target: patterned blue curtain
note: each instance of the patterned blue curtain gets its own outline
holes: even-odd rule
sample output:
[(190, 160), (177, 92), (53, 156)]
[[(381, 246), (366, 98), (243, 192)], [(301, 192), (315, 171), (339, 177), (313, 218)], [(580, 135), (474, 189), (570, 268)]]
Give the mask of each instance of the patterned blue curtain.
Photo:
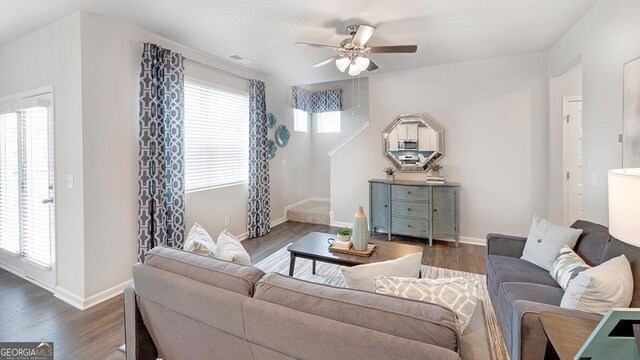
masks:
[(249, 157), (249, 185), (247, 230), (248, 238), (258, 237), (267, 234), (270, 230), (270, 184), (269, 169), (268, 146), (268, 134), (266, 104), (265, 85), (262, 81), (254, 80), (249, 80), (250, 124)]
[(138, 203), (139, 207), (138, 216), (139, 229), (138, 236), (139, 248), (138, 259), (143, 263), (146, 252), (159, 245), (174, 247), (181, 247), (184, 241), (185, 223), (184, 151), (184, 59), (182, 55), (149, 43), (145, 43), (141, 64), (139, 103), (139, 146)]
[(302, 110), (309, 113), (317, 113), (338, 111), (342, 111), (342, 89), (334, 89), (314, 92), (300, 87), (294, 86), (292, 90), (293, 92), (293, 107), (296, 109)]

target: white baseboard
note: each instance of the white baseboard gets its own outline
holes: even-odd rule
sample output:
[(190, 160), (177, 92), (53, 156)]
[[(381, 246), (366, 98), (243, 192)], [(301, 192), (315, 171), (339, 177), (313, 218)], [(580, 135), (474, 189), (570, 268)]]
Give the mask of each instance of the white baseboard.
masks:
[(344, 222), (334, 221), (332, 220), (330, 224), (330, 226), (337, 227), (342, 227), (353, 228), (353, 223)]
[(80, 310), (84, 310), (121, 294), (126, 287), (133, 283), (133, 280), (129, 280), (122, 283), (100, 292), (94, 295), (84, 298), (70, 291), (59, 286), (55, 288), (54, 296), (59, 299), (66, 302)]
[(302, 205), (309, 202), (314, 201), (330, 202), (330, 198), (325, 198), (311, 197), (286, 206), (284, 208), (284, 213), (286, 218), (287, 211), (292, 208), (298, 206)]
[(88, 297), (84, 299), (84, 309), (86, 309), (105, 301), (119, 295), (123, 293), (124, 289), (133, 283), (133, 279), (131, 279), (115, 286)]
[(365, 123), (347, 138), (342, 141), (329, 151), (328, 150), (327, 155), (331, 157), (343, 147), (357, 137), (365, 130), (370, 126), (370, 122), (368, 121)]

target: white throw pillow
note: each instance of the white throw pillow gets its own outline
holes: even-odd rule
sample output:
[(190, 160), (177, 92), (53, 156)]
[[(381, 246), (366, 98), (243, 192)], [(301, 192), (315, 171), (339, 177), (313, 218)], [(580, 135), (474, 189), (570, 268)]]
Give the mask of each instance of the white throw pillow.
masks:
[(576, 229), (555, 225), (549, 221), (534, 215), (529, 234), (525, 244), (523, 254), (521, 258), (542, 268), (549, 271), (554, 262), (556, 256), (562, 247), (566, 245), (573, 249), (583, 229)]
[(550, 270), (550, 274), (562, 288), (564, 290), (566, 290), (571, 280), (572, 280), (581, 272), (590, 268), (591, 268), (581, 257), (565, 244), (558, 253), (554, 262)]
[(375, 291), (375, 278), (378, 276), (388, 276), (409, 277), (418, 278), (420, 273), (421, 265), (422, 253), (413, 253), (393, 260), (378, 262), (369, 264), (359, 265), (351, 267), (340, 267), (345, 279), (348, 288), (363, 290), (373, 292)]
[(240, 242), (230, 233), (225, 229), (219, 236), (217, 242), (218, 251), (217, 252), (217, 258), (223, 260), (245, 265), (252, 265), (250, 257)]
[(211, 257), (215, 257), (217, 252), (216, 244), (205, 229), (201, 227), (198, 223), (195, 223), (190, 230), (188, 234), (185, 242), (183, 246), (183, 250), (202, 255)]
[(627, 260), (626, 256), (622, 255), (611, 259), (599, 265), (583, 271), (571, 281), (562, 299), (560, 307), (564, 308), (573, 309), (603, 315), (611, 308), (619, 307), (628, 308), (632, 300), (633, 292), (633, 277), (629, 261)]
[(453, 278), (429, 279), (425, 278), (419, 279), (380, 276), (375, 278), (375, 291), (378, 293), (422, 301), (437, 304), (453, 310), (457, 316), (457, 323), (460, 333), (464, 331), (468, 324), (476, 307), (479, 282), (473, 279), (466, 279), (461, 277)]

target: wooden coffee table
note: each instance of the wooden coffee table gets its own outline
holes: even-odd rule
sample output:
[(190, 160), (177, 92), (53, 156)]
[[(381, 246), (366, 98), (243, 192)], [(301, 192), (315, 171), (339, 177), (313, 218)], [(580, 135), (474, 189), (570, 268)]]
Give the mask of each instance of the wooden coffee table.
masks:
[(319, 261), (344, 266), (352, 266), (373, 263), (382, 261), (393, 260), (412, 253), (422, 253), (423, 249), (418, 246), (395, 243), (382, 240), (374, 242), (379, 248), (370, 256), (366, 257), (333, 252), (329, 251), (328, 238), (336, 238), (336, 235), (317, 232), (311, 232), (287, 247), (287, 249), (290, 253), (290, 259), (289, 276), (293, 276), (296, 258), (298, 257), (312, 260), (312, 273), (315, 274), (316, 266), (316, 261)]

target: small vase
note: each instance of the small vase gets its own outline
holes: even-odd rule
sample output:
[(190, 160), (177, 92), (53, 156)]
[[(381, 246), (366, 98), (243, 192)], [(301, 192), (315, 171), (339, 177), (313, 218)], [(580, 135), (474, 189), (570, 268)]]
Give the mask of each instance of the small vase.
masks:
[(367, 249), (369, 241), (370, 234), (368, 228), (368, 222), (367, 217), (362, 206), (359, 206), (356, 213), (354, 217), (354, 225), (352, 233), (352, 245), (355, 250), (362, 251)]
[(393, 174), (389, 175), (386, 175), (386, 180), (389, 181), (393, 182), (395, 179), (395, 175)]
[(344, 243), (351, 241), (351, 235), (342, 235), (338, 234), (337, 237), (337, 241), (342, 242), (346, 242)]

